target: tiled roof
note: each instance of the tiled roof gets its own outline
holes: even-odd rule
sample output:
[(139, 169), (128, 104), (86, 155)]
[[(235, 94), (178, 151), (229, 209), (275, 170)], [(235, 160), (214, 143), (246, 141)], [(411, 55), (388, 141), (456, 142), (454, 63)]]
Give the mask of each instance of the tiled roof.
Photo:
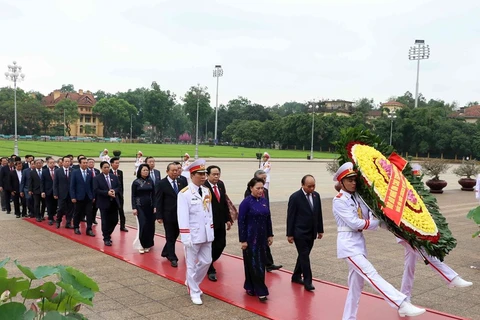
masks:
[(83, 106), (92, 106), (96, 104), (96, 101), (92, 93), (86, 93), (80, 94), (76, 92), (62, 93), (60, 93), (58, 97), (54, 100), (54, 91), (47, 96), (44, 97), (42, 101), (44, 105), (49, 106), (55, 105), (62, 100), (67, 99), (77, 102), (78, 105)]
[(480, 118), (480, 105), (476, 105), (468, 107), (467, 107), (453, 113), (449, 115), (449, 117), (454, 118)]
[(385, 103), (382, 103), (382, 107), (390, 106), (403, 107), (401, 108), (405, 107), (405, 105), (399, 102), (395, 101), (391, 100), (393, 101), (389, 101)]

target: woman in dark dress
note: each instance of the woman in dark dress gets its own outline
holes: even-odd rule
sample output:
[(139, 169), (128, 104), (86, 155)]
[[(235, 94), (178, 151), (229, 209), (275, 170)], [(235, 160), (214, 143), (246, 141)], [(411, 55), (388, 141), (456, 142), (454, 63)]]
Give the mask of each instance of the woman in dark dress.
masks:
[(155, 191), (153, 182), (149, 176), (150, 170), (148, 164), (143, 164), (139, 166), (137, 173), (137, 179), (132, 182), (132, 204), (133, 214), (137, 217), (138, 227), (138, 231), (137, 238), (134, 243), (134, 247), (141, 253), (149, 252), (151, 247), (154, 245), (154, 239), (156, 216), (154, 206), (154, 201)]
[(273, 243), (273, 237), (271, 217), (268, 201), (263, 197), (264, 181), (259, 178), (254, 178), (247, 184), (252, 194), (243, 200), (239, 207), (238, 223), (239, 233), (239, 239), (243, 252), (243, 256), (245, 276), (244, 288), (247, 294), (252, 296), (256, 295), (262, 302), (267, 300), (268, 290), (265, 284), (265, 264), (267, 247)]

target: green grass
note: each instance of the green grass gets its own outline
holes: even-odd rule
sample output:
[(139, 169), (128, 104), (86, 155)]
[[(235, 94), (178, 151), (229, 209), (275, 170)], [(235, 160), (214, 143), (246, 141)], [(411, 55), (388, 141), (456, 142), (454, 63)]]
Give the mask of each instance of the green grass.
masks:
[[(195, 145), (157, 144), (140, 144), (118, 143), (92, 142), (54, 142), (32, 141), (18, 141), (20, 157), (29, 154), (39, 157), (43, 157), (47, 155), (62, 156), (68, 154), (74, 155), (83, 154), (89, 157), (98, 157), (101, 151), (105, 148), (109, 149), (109, 154), (113, 157), (113, 150), (121, 150), (121, 157), (135, 157), (138, 150), (142, 151), (144, 156), (165, 157), (171, 157), (180, 159), (186, 151), (193, 157), (195, 153)], [(301, 151), (295, 150), (278, 150), (224, 146), (217, 146), (199, 145), (199, 157), (236, 158), (256, 158), (256, 153), (267, 151), (272, 158), (306, 159), (306, 156), (310, 154), (310, 150)], [(4, 140), (0, 142), (0, 154), (3, 156), (10, 156), (13, 152), (14, 142), (11, 140)], [(314, 158), (319, 159), (332, 159), (337, 157), (335, 153), (321, 152), (314, 152)]]

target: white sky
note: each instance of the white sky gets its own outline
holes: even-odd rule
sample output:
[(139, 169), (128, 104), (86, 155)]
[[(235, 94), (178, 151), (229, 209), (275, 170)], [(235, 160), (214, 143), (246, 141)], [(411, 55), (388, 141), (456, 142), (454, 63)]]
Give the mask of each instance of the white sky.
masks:
[[(27, 79), (19, 85), (26, 90), (37, 90), (45, 94), (70, 82), (78, 89), (95, 91), (99, 89), (113, 93), (150, 85), (153, 80), (182, 97), (189, 87), (198, 83), (208, 87), (214, 101), (216, 82), (211, 73), (215, 64), (223, 65), (224, 75), (220, 80), (219, 102), (224, 103), (240, 95), (264, 105), (294, 101), (302, 102), (313, 99), (339, 99), (354, 100), (363, 97), (374, 98), (376, 103), (386, 101), (390, 96), (401, 95), (406, 91), (415, 92), (416, 62), (408, 60), (408, 50), (416, 39), (424, 39), (431, 49), (431, 58), (421, 62), (420, 90), (426, 97), (458, 102), (461, 106), (469, 101), (480, 100), (480, 1), (476, 0), (394, 0), (178, 0), (174, 1), (126, 0), (0, 0), (0, 70), (2, 75), (14, 59), (23, 67)], [(9, 85), (6, 80), (0, 80), (0, 87)]]

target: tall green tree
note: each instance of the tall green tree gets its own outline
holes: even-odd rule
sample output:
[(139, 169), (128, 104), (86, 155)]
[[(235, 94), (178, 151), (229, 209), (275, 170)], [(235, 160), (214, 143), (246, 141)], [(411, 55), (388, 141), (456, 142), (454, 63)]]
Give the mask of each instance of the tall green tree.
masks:
[(71, 124), (76, 123), (80, 115), (78, 111), (78, 106), (76, 102), (72, 100), (68, 99), (64, 99), (55, 105), (56, 117), (58, 122), (64, 124), (66, 132), (67, 132), (68, 136), (71, 136)]
[(75, 92), (74, 85), (72, 84), (63, 84), (60, 90), (61, 92), (66, 93), (71, 92)]
[(172, 111), (175, 104), (175, 95), (168, 90), (165, 91), (161, 89), (159, 85), (154, 81), (151, 85), (151, 89), (145, 93), (145, 105), (142, 109), (144, 122), (148, 121), (154, 128), (157, 138), (163, 138), (171, 120)]
[(184, 103), (184, 108), (185, 112), (193, 125), (192, 137), (195, 142), (196, 136), (197, 103), (198, 101), (198, 112), (199, 138), (204, 134), (205, 130), (201, 130), (204, 129), (207, 122), (213, 111), (210, 105), (210, 95), (207, 91), (207, 87), (196, 87), (192, 86), (186, 93), (182, 99)]
[(130, 130), (131, 117), (135, 116), (138, 111), (135, 106), (122, 99), (116, 98), (104, 98), (97, 102), (93, 108), (93, 112), (98, 113), (104, 125), (104, 136), (115, 136), (128, 133)]

